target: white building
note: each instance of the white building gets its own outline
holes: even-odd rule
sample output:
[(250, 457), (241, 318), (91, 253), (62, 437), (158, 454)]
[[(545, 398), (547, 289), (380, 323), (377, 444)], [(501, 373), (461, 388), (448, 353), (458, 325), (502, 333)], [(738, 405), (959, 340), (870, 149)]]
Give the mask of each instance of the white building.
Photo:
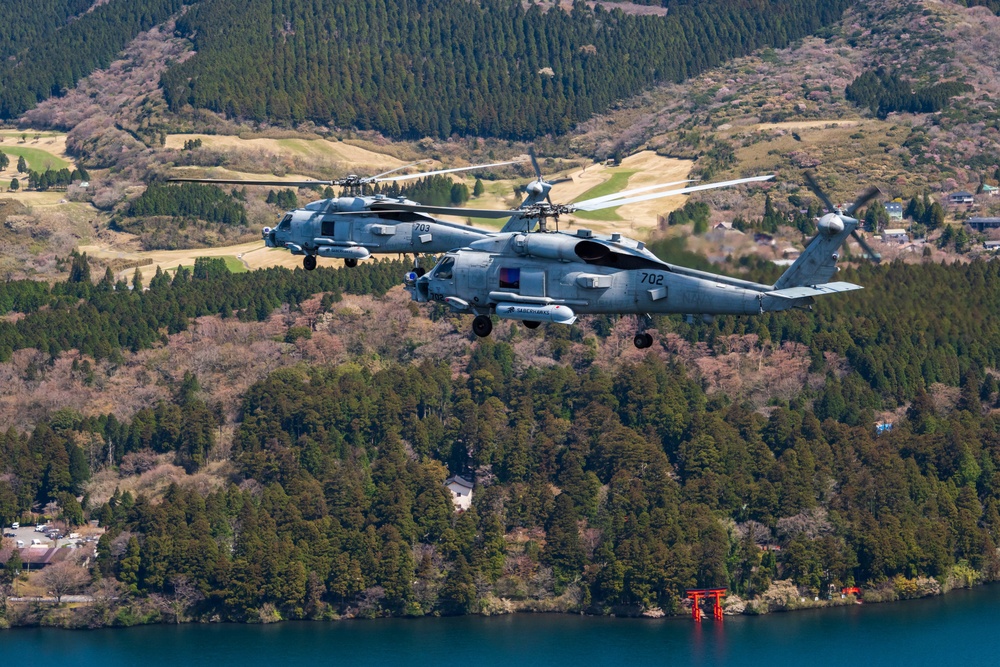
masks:
[(445, 481), (445, 485), (452, 494), (452, 500), (457, 510), (465, 511), (471, 507), (473, 494), (473, 484), (462, 477), (456, 475), (449, 478)]
[(884, 229), (882, 236), (885, 243), (905, 243), (909, 241), (907, 233), (905, 229)]

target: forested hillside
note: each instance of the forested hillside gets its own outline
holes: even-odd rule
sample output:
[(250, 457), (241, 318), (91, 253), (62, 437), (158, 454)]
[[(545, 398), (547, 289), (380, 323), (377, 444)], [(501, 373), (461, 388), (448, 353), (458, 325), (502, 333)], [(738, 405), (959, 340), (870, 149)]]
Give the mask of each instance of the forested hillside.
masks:
[[(15, 0), (0, 6), (0, 54), (5, 56), (0, 64), (0, 119), (12, 119), (43, 100), (73, 86), (96, 69), (106, 67), (136, 35), (164, 21), (182, 8), (183, 0), (111, 0), (105, 3), (53, 2), (36, 3)], [(4, 33), (12, 40), (8, 43), (4, 39)], [(86, 12), (74, 17), (81, 8)], [(92, 11), (85, 11), (90, 5), (95, 5)]]
[(246, 211), (239, 201), (216, 187), (195, 183), (184, 183), (178, 186), (153, 183), (137, 198), (130, 202), (126, 213), (129, 217), (168, 216), (175, 218), (188, 218), (230, 224), (246, 224)]
[(679, 81), (731, 58), (765, 46), (782, 46), (838, 19), (849, 0), (718, 0), (672, 5), (667, 17), (630, 15), (577, 4), (572, 12), (546, 11), (511, 0), (438, 0), (389, 2), (364, 0), (270, 1), (203, 0), (177, 21), (178, 30), (193, 38), (198, 55), (164, 73), (162, 81), (168, 101), (175, 110), (189, 104), (247, 119), (286, 122), (312, 121), (344, 127), (372, 128), (395, 137), (470, 135), (524, 138), (567, 131), (574, 123), (660, 81)]
[[(888, 579), (905, 595), (918, 577), (997, 576), (995, 545), (1000, 532), (997, 419), (981, 415), (978, 388), (970, 389), (960, 411), (939, 415), (925, 397), (914, 404), (907, 422), (875, 442), (870, 424), (854, 427), (819, 419), (801, 405), (779, 407), (767, 418), (717, 396), (709, 399), (683, 369), (651, 357), (611, 372), (597, 368), (520, 371), (507, 343), (481, 343), (462, 377), (453, 375), (447, 363), (389, 368), (372, 375), (354, 368), (281, 371), (246, 395), (232, 453), (241, 478), (257, 482), (206, 496), (172, 487), (160, 504), (121, 495), (93, 511), (110, 529), (98, 548), (101, 575), (140, 595), (172, 596), (189, 586), (186, 615), (232, 619), (319, 618), (351, 609), (362, 616), (469, 613), (498, 604), (498, 598), (601, 612), (623, 605), (677, 610), (685, 588), (723, 585), (751, 599), (781, 576), (816, 594), (848, 583), (874, 587)], [(179, 452), (213, 433), (212, 411), (179, 394), (177, 402), (137, 416), (131, 426), (106, 417), (61, 427), (129, 447)], [(75, 483), (69, 462), (82, 459), (70, 439), (40, 425), (30, 439), (10, 433), (1, 440), (7, 465), (19, 462), (26, 489), (58, 494)], [(456, 516), (444, 485), (447, 465), (452, 471), (481, 470), (474, 510)], [(29, 462), (62, 441), (75, 458), (59, 452), (63, 481), (53, 488)], [(176, 435), (163, 436), (161, 412)], [(758, 547), (779, 544), (778, 553)]]
[[(773, 601), (772, 581), (787, 578), (808, 595), (824, 595), (830, 586), (861, 584), (868, 598), (906, 597), (1000, 576), (996, 545), (1000, 537), (1000, 429), (995, 355), (1000, 346), (1000, 263), (868, 267), (844, 278), (866, 285), (864, 292), (821, 301), (816, 310), (686, 325), (671, 317), (658, 324), (721, 354), (738, 334), (804, 343), (826, 381), (759, 411), (723, 392), (706, 392), (706, 379), (668, 354), (650, 353), (612, 367), (593, 354), (569, 355), (569, 348), (595, 349), (579, 327), (548, 327), (524, 334), (575, 361), (537, 365), (507, 340), (477, 340), (464, 358), (410, 360), (412, 341), (401, 339), (376, 363), (285, 367), (250, 387), (240, 399), (235, 431), (222, 432), (225, 410), (207, 400), (193, 374), (178, 379), (169, 397), (124, 419), (59, 410), (26, 434), (11, 429), (0, 438), (0, 518), (5, 523), (35, 505), (56, 500), (70, 520), (78, 514), (71, 498), (107, 460), (132, 467), (145, 456), (166, 455), (194, 474), (220, 445), (231, 461), (229, 487), (206, 493), (173, 486), (159, 502), (122, 492), (84, 509), (110, 529), (97, 549), (102, 591), (115, 590), (115, 601), (86, 610), (85, 624), (116, 624), (215, 617), (237, 620), (396, 614), (463, 613), (517, 608), (608, 611), (657, 607), (677, 611), (685, 587), (724, 585), (765, 610)], [(162, 275), (143, 293), (102, 282), (91, 286), (87, 260), (77, 256), (69, 284), (6, 283), (0, 291), (0, 309), (26, 314), (2, 323), (4, 352), (31, 344), (53, 355), (77, 346), (98, 357), (163, 343), (165, 333), (182, 330), (192, 316), (214, 313), (261, 321), (280, 303), (300, 304), (311, 295), (327, 291), (321, 310), (333, 313), (341, 291), (381, 293), (397, 280), (403, 265), (378, 261), (351, 270), (267, 271), (229, 276), (220, 260), (202, 261), (172, 279)], [(457, 515), (442, 481), (450, 474), (476, 479), (474, 509)], [(875, 438), (875, 413), (900, 406), (893, 429)], [(604, 338), (614, 323), (601, 317), (589, 330)], [(290, 326), (285, 341), (309, 335), (309, 328)], [(94, 374), (88, 356), (74, 372)], [(957, 387), (949, 402), (938, 383)]]
[(129, 290), (124, 280), (116, 283), (110, 275), (95, 284), (91, 284), (87, 255), (75, 255), (69, 281), (50, 287), (44, 283), (28, 280), (8, 282), (0, 285), (0, 310), (27, 313), (26, 317), (13, 321), (0, 321), (0, 361), (8, 359), (14, 350), (32, 347), (54, 354), (75, 348), (95, 358), (106, 358), (124, 349), (139, 350), (161, 342), (165, 333), (184, 331), (190, 318), (211, 314), (263, 320), (282, 303), (296, 304), (318, 292), (344, 292), (380, 295), (397, 283), (404, 270), (404, 263), (386, 261), (367, 264), (357, 272), (320, 269), (304, 274), (283, 269), (267, 269), (239, 275), (230, 274), (221, 261), (200, 260), (192, 270), (181, 267), (172, 276), (158, 271), (146, 289)]
[(4, 20), (0, 22), (0, 57), (4, 58), (22, 51), (32, 45), (36, 45), (50, 39), (54, 32), (66, 25), (71, 18), (83, 13), (93, 4), (92, 0), (9, 0), (0, 12)]

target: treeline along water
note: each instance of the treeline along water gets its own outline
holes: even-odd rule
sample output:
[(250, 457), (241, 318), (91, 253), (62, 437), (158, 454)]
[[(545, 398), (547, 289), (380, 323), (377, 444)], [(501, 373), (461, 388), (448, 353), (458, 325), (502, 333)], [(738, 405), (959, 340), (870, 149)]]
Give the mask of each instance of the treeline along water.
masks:
[(75, 633), (57, 630), (17, 630), (0, 634), (0, 647), (6, 655), (29, 659), (35, 664), (70, 664), (80, 667), (112, 667), (141, 664), (147, 667), (183, 665), (221, 667), (250, 665), (437, 666), (452, 660), (470, 661), (480, 667), (588, 665), (739, 665), (746, 667), (802, 664), (837, 667), (863, 660), (865, 665), (995, 665), (1000, 646), (1000, 587), (993, 586), (899, 604), (859, 606), (754, 617), (727, 618), (722, 624), (711, 622), (696, 624), (687, 619), (660, 620), (596, 618), (567, 615), (530, 615), (325, 623), (290, 623), (274, 625), (202, 625), (160, 626)]

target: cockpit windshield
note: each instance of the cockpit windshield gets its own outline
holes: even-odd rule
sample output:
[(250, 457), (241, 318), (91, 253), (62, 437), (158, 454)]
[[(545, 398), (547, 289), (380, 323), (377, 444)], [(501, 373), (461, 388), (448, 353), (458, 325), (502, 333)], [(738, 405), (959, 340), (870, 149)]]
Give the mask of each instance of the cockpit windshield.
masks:
[(288, 212), (283, 218), (279, 224), (277, 228), (284, 231), (290, 229), (290, 225), (292, 218), (292, 214)]
[(453, 269), (455, 262), (454, 258), (449, 256), (444, 258), (435, 268), (433, 277), (437, 279), (447, 280), (451, 280), (453, 276)]

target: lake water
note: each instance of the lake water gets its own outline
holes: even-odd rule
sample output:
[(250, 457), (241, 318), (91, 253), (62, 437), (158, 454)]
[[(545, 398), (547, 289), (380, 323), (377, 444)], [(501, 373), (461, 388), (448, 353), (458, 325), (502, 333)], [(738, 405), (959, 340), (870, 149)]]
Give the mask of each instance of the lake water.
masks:
[(278, 624), (157, 626), (89, 631), (34, 629), (0, 631), (0, 660), (7, 664), (95, 666), (139, 665), (145, 667), (192, 665), (219, 667), (229, 665), (416, 665), (485, 667), (494, 665), (507, 667), (569, 665), (805, 665), (809, 667), (855, 665), (1000, 665), (1000, 585), (930, 599), (891, 604), (857, 606), (750, 617), (728, 617), (721, 624), (710, 620), (698, 624), (688, 619), (650, 620), (551, 615), (534, 615)]

